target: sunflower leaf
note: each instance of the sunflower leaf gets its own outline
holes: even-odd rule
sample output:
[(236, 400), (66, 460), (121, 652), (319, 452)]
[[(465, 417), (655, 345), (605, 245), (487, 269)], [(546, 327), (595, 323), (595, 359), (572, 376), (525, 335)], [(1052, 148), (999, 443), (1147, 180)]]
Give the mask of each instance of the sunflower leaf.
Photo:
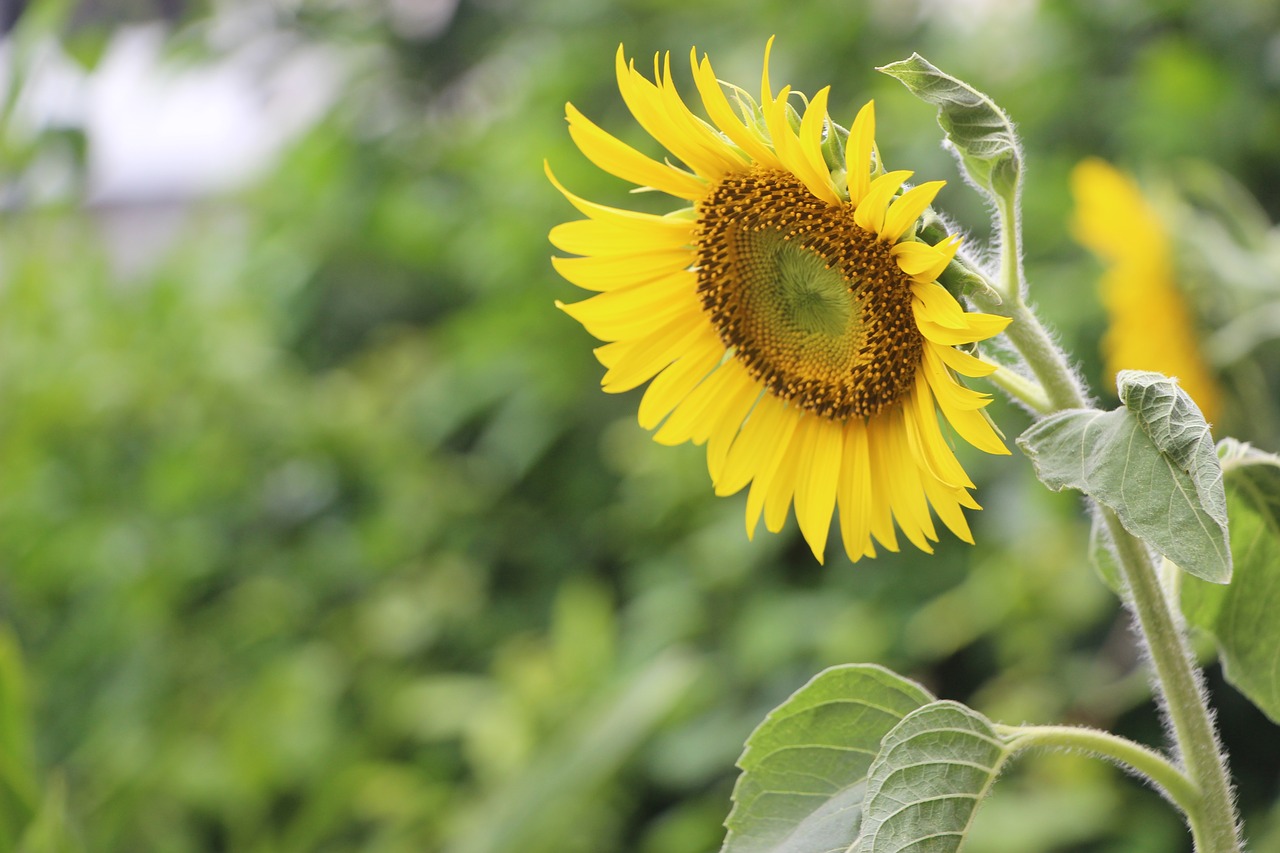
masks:
[(962, 81), (943, 72), (916, 53), (907, 59), (879, 67), (879, 71), (900, 81), (918, 98), (938, 107), (938, 121), (969, 178), (978, 186), (998, 198), (1011, 199), (1016, 197), (1022, 169), (1021, 147), (1012, 123), (1004, 112), (988, 97)]
[(1226, 679), (1275, 722), (1280, 724), (1280, 622), (1274, 618), (1280, 603), (1280, 457), (1259, 451), (1231, 439), (1224, 439), (1217, 448), (1223, 464), (1227, 511), (1230, 521), (1230, 542), (1235, 572), (1230, 585), (1221, 586), (1188, 579), (1183, 586), (1181, 604), (1188, 621), (1212, 634), (1217, 641)]
[(1031, 459), (1041, 480), (1053, 490), (1079, 489), (1115, 512), (1124, 527), (1184, 570), (1207, 581), (1224, 585), (1231, 580), (1232, 564), (1222, 472), (1206, 421), (1189, 397), (1173, 381), (1159, 374), (1139, 371), (1122, 371), (1117, 378), (1123, 407), (1109, 412), (1069, 408), (1034, 423), (1017, 441)]
[(824, 670), (772, 712), (750, 736), (738, 765), (743, 771), (733, 791), (734, 807), (726, 822), (729, 831), (721, 853), (828, 853), (846, 850), (857, 840), (868, 773), (883, 738), (909, 713), (931, 702), (933, 697), (920, 686), (876, 665), (843, 665)]
[(858, 853), (901, 853), (905, 851), (929, 850), (935, 853), (953, 853), (962, 846), (976, 807), (989, 790), (1009, 752), (985, 717), (959, 703), (937, 700), (908, 714), (883, 740), (868, 781)]

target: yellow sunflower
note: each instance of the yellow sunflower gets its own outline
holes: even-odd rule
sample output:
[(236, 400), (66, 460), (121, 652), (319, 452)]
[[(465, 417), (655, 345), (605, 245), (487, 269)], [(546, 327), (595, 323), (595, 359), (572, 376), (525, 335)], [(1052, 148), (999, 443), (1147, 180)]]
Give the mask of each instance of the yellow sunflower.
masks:
[(1074, 230), (1077, 240), (1108, 264), (1100, 282), (1102, 299), (1111, 323), (1102, 343), (1107, 372), (1113, 377), (1122, 369), (1151, 370), (1177, 377), (1182, 388), (1194, 399), (1208, 421), (1215, 422), (1221, 410), (1221, 395), (1217, 382), (1201, 354), (1193, 315), (1176, 282), (1171, 240), (1157, 212), (1148, 204), (1136, 182), (1104, 161), (1094, 158), (1080, 162), (1071, 173), (1071, 187), (1075, 202)]
[(665, 216), (603, 206), (571, 194), (547, 169), (550, 180), (587, 219), (560, 224), (549, 235), (556, 248), (581, 257), (552, 259), (565, 279), (598, 295), (561, 308), (606, 344), (594, 352), (606, 369), (602, 388), (616, 394), (652, 380), (639, 405), (639, 422), (663, 444), (704, 443), (716, 495), (731, 495), (749, 485), (745, 524), (751, 537), (762, 515), (769, 531), (781, 531), (793, 502), (799, 527), (818, 560), (822, 561), (833, 513), (837, 513), (846, 552), (853, 561), (876, 554), (875, 544), (898, 551), (894, 521), (908, 540), (927, 553), (938, 538), (929, 506), (957, 537), (973, 542), (962, 507), (979, 509), (969, 492), (973, 487), (939, 424), (938, 410), (965, 441), (991, 454), (1009, 452), (981, 410), (991, 398), (959, 383), (956, 375), (984, 376), (995, 368), (957, 348), (999, 334), (1007, 318), (967, 312), (936, 279), (956, 254), (958, 237), (930, 245), (916, 240), (916, 225), (943, 182), (902, 189), (911, 172), (882, 170), (876, 148), (873, 103), (863, 106), (845, 139), (843, 163), (825, 159), (843, 133), (827, 118), (828, 86), (795, 111), (789, 86), (773, 94), (766, 47), (760, 104), (735, 89), (736, 111), (707, 59), (691, 54), (692, 74), (710, 123), (691, 112), (675, 89), (668, 55), (649, 81), (617, 52), (617, 77), (623, 99), (640, 125), (684, 165), (652, 159), (610, 135), (567, 104), (568, 132), (583, 154), (606, 173), (685, 201), (684, 208)]

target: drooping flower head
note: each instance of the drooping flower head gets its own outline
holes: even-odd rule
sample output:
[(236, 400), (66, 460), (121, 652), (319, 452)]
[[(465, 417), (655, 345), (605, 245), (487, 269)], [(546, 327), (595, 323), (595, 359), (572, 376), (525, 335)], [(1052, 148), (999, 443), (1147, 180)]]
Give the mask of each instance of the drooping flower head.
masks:
[(1008, 322), (1004, 317), (967, 312), (936, 279), (956, 254), (959, 238), (949, 236), (932, 246), (917, 239), (917, 223), (943, 184), (937, 181), (903, 190), (910, 171), (883, 171), (876, 146), (873, 103), (862, 107), (846, 138), (827, 116), (828, 87), (795, 111), (790, 87), (772, 91), (766, 50), (759, 104), (737, 89), (731, 101), (706, 59), (691, 53), (692, 74), (710, 123), (689, 110), (674, 86), (668, 54), (649, 81), (618, 50), (617, 75), (622, 96), (638, 123), (683, 165), (653, 159), (613, 137), (568, 104), (567, 119), (573, 141), (596, 166), (622, 179), (682, 199), (684, 208), (663, 216), (603, 206), (578, 197), (547, 175), (586, 219), (558, 225), (549, 236), (555, 247), (581, 257), (552, 259), (565, 279), (598, 295), (561, 308), (607, 345), (597, 348), (606, 392), (624, 392), (651, 380), (639, 406), (639, 422), (663, 444), (704, 443), (716, 495), (730, 495), (750, 485), (745, 518), (749, 537), (763, 516), (767, 530), (781, 531), (793, 502), (799, 528), (821, 562), (833, 514), (837, 512), (845, 550), (852, 561), (898, 546), (894, 521), (908, 540), (927, 553), (938, 536), (930, 510), (961, 539), (973, 542), (962, 507), (977, 509), (967, 477), (939, 423), (938, 410), (959, 436), (988, 453), (1009, 452), (981, 410), (991, 398), (961, 385), (956, 376), (985, 376), (995, 368), (958, 348), (996, 335)]
[(1071, 184), (1076, 206), (1073, 228), (1078, 241), (1101, 258), (1108, 265), (1100, 281), (1101, 298), (1111, 321), (1102, 343), (1108, 374), (1113, 377), (1122, 369), (1152, 370), (1176, 377), (1210, 422), (1216, 421), (1222, 406), (1220, 388), (1202, 355), (1191, 309), (1177, 284), (1173, 247), (1165, 225), (1134, 179), (1102, 160), (1093, 158), (1078, 163), (1072, 173)]

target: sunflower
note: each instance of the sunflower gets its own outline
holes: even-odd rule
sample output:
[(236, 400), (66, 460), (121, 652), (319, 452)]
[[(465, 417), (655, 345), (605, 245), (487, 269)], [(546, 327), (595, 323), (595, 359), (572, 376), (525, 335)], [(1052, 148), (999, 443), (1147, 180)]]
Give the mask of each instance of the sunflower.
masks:
[(1070, 178), (1075, 204), (1074, 229), (1077, 240), (1108, 264), (1099, 284), (1110, 324), (1102, 343), (1108, 373), (1113, 376), (1123, 369), (1151, 370), (1177, 377), (1180, 385), (1200, 407), (1207, 421), (1214, 422), (1221, 411), (1221, 396), (1218, 385), (1201, 352), (1192, 312), (1177, 284), (1171, 239), (1160, 217), (1144, 197), (1136, 181), (1104, 161), (1093, 157), (1076, 165)]
[(931, 245), (916, 239), (917, 224), (943, 182), (904, 188), (910, 171), (884, 171), (875, 145), (874, 103), (863, 106), (847, 135), (827, 118), (828, 86), (794, 110), (789, 86), (773, 94), (766, 46), (760, 103), (733, 88), (734, 107), (707, 59), (691, 52), (692, 74), (710, 123), (691, 113), (674, 86), (668, 54), (648, 80), (618, 50), (616, 68), (621, 95), (640, 126), (683, 164), (654, 160), (599, 128), (570, 104), (565, 107), (570, 136), (595, 166), (633, 184), (673, 196), (685, 206), (665, 216), (603, 206), (573, 195), (547, 170), (557, 189), (587, 218), (556, 226), (549, 238), (558, 249), (581, 257), (553, 257), (555, 269), (570, 282), (598, 295), (561, 308), (605, 344), (594, 351), (605, 368), (603, 390), (622, 393), (651, 380), (639, 404), (639, 421), (661, 444), (706, 443), (709, 473), (717, 495), (731, 495), (748, 486), (746, 532), (752, 537), (762, 517), (772, 533), (783, 529), (793, 501), (800, 531), (820, 562), (835, 512), (850, 560), (900, 548), (894, 522), (908, 541), (927, 553), (938, 536), (930, 509), (960, 539), (973, 542), (962, 508), (979, 509), (969, 492), (973, 487), (939, 424), (938, 410), (958, 435), (977, 448), (996, 455), (1009, 452), (981, 409), (991, 398), (960, 384), (956, 376), (982, 377), (996, 368), (961, 349), (1001, 332), (1007, 318), (967, 312), (937, 280), (959, 249), (957, 236)]

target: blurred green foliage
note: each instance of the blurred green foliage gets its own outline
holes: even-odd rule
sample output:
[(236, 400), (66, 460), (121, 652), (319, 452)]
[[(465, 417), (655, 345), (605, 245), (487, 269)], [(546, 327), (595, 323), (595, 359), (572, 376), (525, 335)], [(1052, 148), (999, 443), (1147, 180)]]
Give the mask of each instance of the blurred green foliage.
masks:
[[(712, 498), (699, 449), (657, 447), (634, 423), (635, 395), (601, 395), (589, 338), (551, 302), (576, 297), (548, 266), (547, 228), (575, 215), (541, 177), (544, 157), (576, 193), (619, 204), (624, 190), (573, 151), (561, 122), (565, 99), (651, 154), (617, 96), (611, 67), (619, 40), (643, 67), (654, 51), (708, 50), (723, 78), (753, 86), (766, 37), (777, 32), (773, 75), (808, 92), (832, 82), (836, 115), (875, 96), (888, 162), (951, 181), (939, 202), (982, 240), (986, 214), (939, 145), (931, 111), (872, 68), (917, 52), (989, 93), (1017, 120), (1027, 146), (1027, 261), (1035, 297), (1100, 389), (1095, 265), (1067, 239), (1067, 170), (1086, 153), (1157, 171), (1199, 156), (1237, 176), (1274, 216), (1280, 209), (1280, 10), (1262, 0), (997, 3), (863, 2), (687, 4), (656, 0), (485, 0), (350, 3), (262, 3), (272, 30), (357, 57), (332, 109), (247, 190), (149, 214), (179, 234), (139, 266), (119, 256), (141, 237), (117, 226), (120, 212), (84, 204), (85, 143), (74, 130), (0, 128), (8, 207), (0, 224), (0, 790), (0, 851), (513, 851), (692, 853), (718, 849), (741, 742), (765, 713), (824, 665), (878, 661), (1003, 721), (1098, 723), (1153, 743), (1162, 737), (1123, 617), (1084, 559), (1088, 527), (1074, 498), (1043, 492), (1020, 457), (963, 460), (978, 482), (977, 548), (944, 540), (937, 553), (816, 566), (792, 530), (746, 541), (740, 500)], [(1189, 842), (1167, 805), (1106, 765), (1055, 755), (1021, 761), (980, 812), (970, 853), (1189, 850)], [(1255, 850), (1280, 843), (1280, 748), (1273, 726), (1215, 678), (1213, 686)], [(92, 64), (119, 23), (36, 2), (10, 37), (16, 70), (51, 33)], [(196, 5), (168, 24), (174, 63), (217, 62), (212, 12)], [(47, 200), (27, 190), (51, 162), (74, 176), (64, 197)], [(993, 414), (1010, 437), (1027, 423), (1022, 412), (999, 404)]]

